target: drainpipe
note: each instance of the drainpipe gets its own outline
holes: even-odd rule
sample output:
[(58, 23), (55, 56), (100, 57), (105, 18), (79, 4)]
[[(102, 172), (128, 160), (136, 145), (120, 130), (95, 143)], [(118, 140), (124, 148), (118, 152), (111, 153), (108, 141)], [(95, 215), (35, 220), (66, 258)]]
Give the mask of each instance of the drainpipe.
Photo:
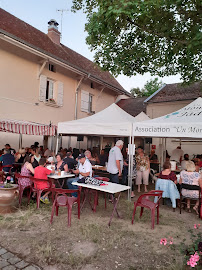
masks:
[(74, 119), (77, 120), (77, 114), (78, 100), (78, 91), (81, 84), (84, 78), (85, 77), (82, 77), (79, 82), (75, 91), (75, 112)]

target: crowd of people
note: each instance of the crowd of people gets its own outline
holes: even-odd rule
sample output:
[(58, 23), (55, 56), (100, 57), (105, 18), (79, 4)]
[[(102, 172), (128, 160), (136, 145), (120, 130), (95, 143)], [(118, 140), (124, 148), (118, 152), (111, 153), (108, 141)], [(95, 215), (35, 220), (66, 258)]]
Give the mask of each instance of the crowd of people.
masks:
[[(118, 140), (114, 147), (100, 150), (100, 154), (96, 148), (84, 150), (85, 149), (60, 148), (57, 154), (48, 149), (45, 149), (36, 142), (29, 147), (23, 148), (17, 152), (7, 143), (0, 154), (0, 161), (4, 172), (8, 173), (13, 165), (19, 164), (21, 169), (21, 175), (28, 176), (33, 176), (36, 178), (46, 180), (48, 179), (48, 175), (57, 171), (71, 172), (79, 176), (66, 181), (64, 188), (77, 189), (77, 186), (73, 185), (73, 182), (84, 177), (92, 177), (93, 173), (92, 166), (96, 165), (107, 166), (107, 171), (109, 174), (110, 181), (114, 183), (128, 184), (128, 149), (124, 147), (124, 143), (122, 140)], [(161, 171), (159, 171), (158, 178), (171, 180), (176, 184), (186, 183), (187, 184), (202, 186), (202, 177), (200, 171), (202, 167), (202, 155), (196, 157), (190, 162), (188, 154), (184, 154), (180, 146), (173, 150), (171, 156), (167, 155), (166, 160)], [(149, 178), (151, 169), (154, 169), (157, 173), (159, 166), (158, 158), (153, 148), (149, 157), (144, 151), (143, 147), (139, 146), (136, 150), (136, 153), (133, 158), (133, 165), (132, 176), (133, 182), (131, 194), (132, 199), (134, 196), (134, 187), (137, 186), (137, 191), (141, 193), (141, 184), (144, 184), (144, 192), (148, 191)], [(181, 170), (180, 175), (180, 179), (178, 182), (175, 172), (171, 170), (171, 161), (175, 161), (178, 166)], [(182, 189), (182, 194), (191, 196), (189, 197), (195, 199), (198, 193), (193, 191), (186, 191)], [(22, 178), (18, 181), (25, 187), (30, 185), (30, 180), (27, 178)], [(45, 203), (49, 203), (48, 197), (49, 193), (44, 193), (40, 200)], [(41, 181), (40, 187), (44, 189), (48, 185), (47, 181)], [(198, 200), (193, 208), (197, 213), (198, 205)], [(46, 168), (47, 164), (51, 164), (51, 170)], [(190, 201), (188, 201), (187, 206), (188, 210), (190, 210)], [(77, 196), (76, 192), (74, 195)]]

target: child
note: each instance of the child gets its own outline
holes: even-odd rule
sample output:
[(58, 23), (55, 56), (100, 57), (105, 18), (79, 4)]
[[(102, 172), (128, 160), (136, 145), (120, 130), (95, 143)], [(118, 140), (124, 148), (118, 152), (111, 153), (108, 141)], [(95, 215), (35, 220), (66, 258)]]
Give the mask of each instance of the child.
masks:
[[(41, 158), (39, 161), (39, 166), (35, 168), (34, 173), (34, 178), (41, 179), (42, 179), (45, 181), (37, 181), (37, 184), (35, 184), (35, 188), (43, 190), (49, 188), (49, 184), (46, 180), (48, 180), (47, 174), (48, 175), (50, 174), (54, 171), (48, 170), (50, 169), (45, 168), (46, 163), (46, 159), (45, 158)], [(50, 203), (48, 197), (50, 191), (49, 191), (45, 193), (40, 199), (43, 203), (49, 204)]]

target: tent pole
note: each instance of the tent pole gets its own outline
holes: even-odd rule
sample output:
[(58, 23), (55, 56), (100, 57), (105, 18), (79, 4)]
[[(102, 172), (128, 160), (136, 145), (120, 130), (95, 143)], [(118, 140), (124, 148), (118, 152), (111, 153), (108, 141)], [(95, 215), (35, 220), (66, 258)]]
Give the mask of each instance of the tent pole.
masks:
[[(133, 155), (131, 143), (132, 143), (132, 136), (133, 138), (132, 134), (133, 126), (131, 123), (131, 130), (129, 140), (129, 147), (128, 151), (129, 157), (128, 174), (128, 184), (132, 189), (132, 175), (133, 159)], [(128, 192), (128, 200), (131, 201), (131, 189), (129, 189)]]
[(57, 155), (58, 151), (59, 146), (58, 148), (59, 140), (59, 133), (57, 136), (56, 144), (55, 155), (56, 153)]
[(100, 136), (100, 152), (101, 154), (101, 150), (103, 149), (103, 136)]
[(20, 132), (19, 137), (19, 149), (23, 148), (22, 147), (22, 134)]

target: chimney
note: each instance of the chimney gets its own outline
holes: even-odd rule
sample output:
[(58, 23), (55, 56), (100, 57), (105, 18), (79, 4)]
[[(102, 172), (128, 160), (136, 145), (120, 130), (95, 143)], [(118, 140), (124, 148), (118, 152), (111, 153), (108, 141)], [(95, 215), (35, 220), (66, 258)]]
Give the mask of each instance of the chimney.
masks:
[(58, 30), (58, 25), (59, 25), (56, 20), (52, 19), (48, 22), (49, 27), (48, 25), (48, 36), (55, 44), (60, 45), (60, 35), (61, 35), (59, 31)]

